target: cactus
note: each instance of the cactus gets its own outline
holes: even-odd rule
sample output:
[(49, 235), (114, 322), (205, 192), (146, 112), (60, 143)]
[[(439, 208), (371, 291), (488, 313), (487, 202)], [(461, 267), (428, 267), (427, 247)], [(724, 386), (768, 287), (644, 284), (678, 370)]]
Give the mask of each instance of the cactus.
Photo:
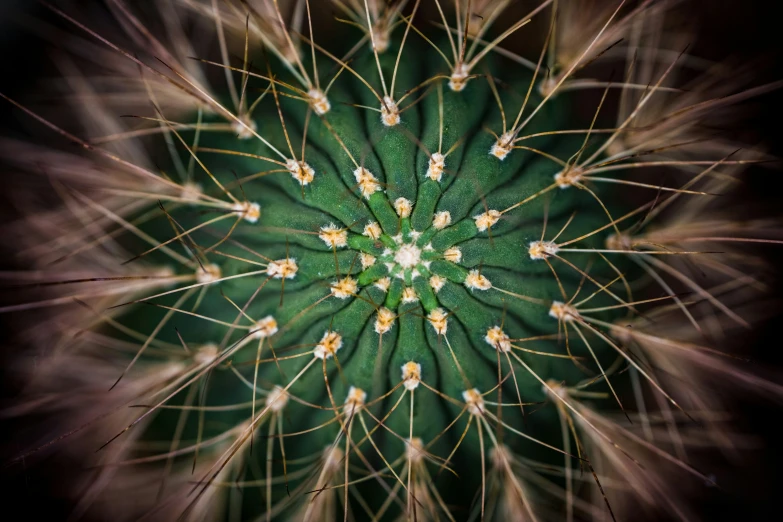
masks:
[[(770, 222), (736, 222), (709, 198), (731, 190), (743, 167), (766, 156), (703, 132), (711, 113), (776, 86), (743, 90), (734, 98), (719, 90), (681, 90), (675, 78), (686, 60), (645, 46), (676, 43), (678, 34), (658, 33), (667, 3), (541, 2), (532, 12), (501, 27), (509, 1), (421, 2), (333, 1), (350, 27), (322, 41), (311, 2), (161, 1), (159, 9), (170, 40), (158, 39), (125, 2), (110, 0), (108, 6), (141, 54), (56, 7), (50, 8), (79, 33), (78, 47), (122, 63), (103, 64), (120, 84), (105, 87), (64, 60), (64, 76), (81, 105), (84, 136), (3, 95), (31, 118), (85, 149), (83, 154), (6, 141), (16, 168), (48, 174), (62, 202), (15, 224), (39, 270), (26, 278), (32, 297), (3, 311), (43, 310), (50, 325), (47, 354), (15, 414), (45, 414), (54, 421), (17, 461), (51, 450), (51, 438), (90, 468), (75, 481), (75, 515), (168, 520), (615, 520), (641, 501), (646, 511), (686, 519), (688, 507), (667, 480), (671, 473), (713, 483), (687, 456), (679, 429), (689, 421), (717, 446), (727, 445), (726, 429), (709, 414), (723, 407), (703, 390), (715, 375), (779, 396), (781, 388), (736, 367), (702, 336), (711, 329), (750, 323), (740, 312), (758, 282), (741, 271), (752, 258), (726, 247), (773, 241)], [(503, 46), (532, 19), (543, 22), (538, 54), (527, 60)], [(185, 23), (215, 27), (215, 43), (203, 55), (184, 35)], [(622, 80), (591, 79), (592, 65), (610, 61), (624, 65)], [(432, 8), (438, 28), (422, 22), (422, 10)], [(675, 172), (674, 182), (661, 183), (663, 169)]]

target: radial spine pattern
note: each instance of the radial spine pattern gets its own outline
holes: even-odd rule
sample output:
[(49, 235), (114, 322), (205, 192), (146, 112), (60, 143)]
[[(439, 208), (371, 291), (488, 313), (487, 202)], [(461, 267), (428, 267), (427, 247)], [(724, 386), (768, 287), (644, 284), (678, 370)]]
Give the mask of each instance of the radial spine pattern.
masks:
[[(34, 313), (44, 327), (25, 330), (24, 339), (46, 353), (34, 366), (23, 353), (18, 367), (31, 381), (9, 415), (45, 417), (16, 463), (59, 449), (85, 466), (73, 480), (74, 515), (157, 520), (618, 520), (663, 514), (687, 521), (690, 514), (679, 480), (714, 483), (687, 454), (694, 428), (702, 444), (730, 448), (733, 439), (719, 418), (724, 408), (708, 387), (717, 380), (780, 396), (781, 386), (757, 378), (720, 352), (726, 331), (754, 322), (743, 306), (764, 290), (747, 266), (761, 266), (748, 245), (775, 242), (773, 221), (736, 221), (713, 198), (733, 191), (744, 166), (769, 158), (705, 130), (713, 114), (779, 86), (727, 89), (701, 61), (677, 51), (684, 34), (669, 29), (671, 2), (539, 1), (521, 18), (510, 0), (331, 0), (342, 26), (319, 20), (328, 10), (309, 0), (166, 0), (139, 4), (105, 0), (124, 35), (115, 37), (77, 11), (48, 6), (71, 35), (60, 45), (98, 66), (63, 56), (58, 63), (77, 124), (2, 95), (53, 142), (63, 137), (83, 150), (3, 139), (0, 145), (12, 170), (46, 175), (48, 196), (35, 199), (26, 187), (15, 188), (23, 217), (5, 230), (30, 270), (15, 273), (10, 283), (26, 289), (2, 311), (24, 319)], [(521, 56), (510, 43), (517, 38), (538, 44), (534, 56)], [(607, 63), (624, 72), (610, 79), (601, 76)]]

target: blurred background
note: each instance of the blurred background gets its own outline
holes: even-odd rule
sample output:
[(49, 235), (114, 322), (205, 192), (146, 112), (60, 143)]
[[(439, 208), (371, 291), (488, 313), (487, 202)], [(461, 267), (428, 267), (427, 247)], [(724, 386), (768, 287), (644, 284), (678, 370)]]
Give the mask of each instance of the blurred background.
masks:
[[(696, 501), (704, 520), (783, 520), (779, 501), (783, 455), (780, 450), (782, 405), (760, 399), (756, 396), (737, 396), (738, 432), (754, 434), (752, 449), (735, 462), (713, 454), (705, 455), (698, 465), (700, 470), (715, 477), (720, 487), (705, 487)], [(688, 53), (718, 62), (726, 60), (738, 65), (738, 75), (748, 67), (753, 70), (752, 86), (783, 79), (783, 43), (779, 19), (773, 11), (774, 2), (767, 0), (686, 0), (681, 2), (683, 21), (694, 28), (698, 36), (688, 49)], [(46, 79), (56, 74), (52, 61), (51, 44), (43, 41), (27, 29), (25, 20), (36, 18), (58, 23), (48, 10), (33, 0), (0, 0), (0, 92), (19, 100), (29, 100), (46, 86)], [(46, 467), (7, 466), (7, 460), (16, 450), (6, 443), (15, 427), (0, 415), (0, 504), (4, 520), (65, 520), (70, 508), (66, 500), (58, 496), (58, 484), (68, 480), (70, 463), (49, 458)], [(741, 139), (750, 144), (759, 144), (778, 158), (783, 157), (783, 92), (777, 91), (758, 98), (744, 105), (739, 129)], [(737, 341), (753, 346), (747, 352), (763, 374), (779, 382), (783, 379), (783, 315), (772, 312), (760, 327)], [(783, 183), (777, 182), (783, 174), (777, 165), (772, 168), (753, 167), (744, 180), (745, 201), (754, 201), (752, 212), (780, 216), (783, 212)], [(16, 351), (26, 349), (14, 339), (13, 316), (0, 315), (0, 411), (11, 402), (20, 385), (6, 364)], [(49, 136), (7, 103), (0, 101), (0, 135), (12, 135), (41, 140)], [(0, 167), (0, 225), (13, 219), (13, 205), (3, 197), (3, 186), (14, 181)], [(6, 245), (0, 245), (0, 271), (14, 270), (14, 260)], [(783, 247), (766, 248), (773, 265), (783, 269)], [(320, 7), (318, 16), (333, 18), (327, 0), (314, 0)], [(523, 29), (508, 46), (527, 46)], [(70, 1), (73, 8), (86, 5), (95, 10), (96, 0)], [(13, 299), (8, 289), (0, 288), (0, 304)], [(775, 288), (777, 297), (783, 295), (783, 284), (778, 280), (768, 282)], [(524, 15), (530, 2), (520, 1), (513, 7)], [(107, 25), (97, 29), (110, 37), (112, 28), (107, 12)]]

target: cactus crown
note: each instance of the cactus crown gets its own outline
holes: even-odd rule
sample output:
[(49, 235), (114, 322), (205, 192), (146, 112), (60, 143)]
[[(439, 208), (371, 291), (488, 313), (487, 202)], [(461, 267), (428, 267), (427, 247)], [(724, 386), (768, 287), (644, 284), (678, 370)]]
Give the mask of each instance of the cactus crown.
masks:
[[(577, 270), (553, 276), (546, 259), (557, 252), (536, 246), (559, 229), (558, 241), (588, 235), (580, 244), (599, 244), (607, 231), (594, 232), (607, 218), (585, 190), (556, 190), (564, 167), (532, 149), (566, 157), (578, 152), (584, 140), (569, 135), (532, 137), (516, 149), (516, 138), (570, 126), (567, 94), (540, 109), (538, 118), (512, 131), (503, 114), (530, 115), (544, 99), (537, 91), (526, 92), (541, 79), (503, 58), (483, 56), (480, 73), (451, 80), (439, 54), (424, 42), (407, 39), (403, 28), (386, 39), (382, 53), (365, 44), (347, 61), (328, 56), (313, 69), (341, 73), (326, 92), (315, 86), (302, 96), (293, 74), (265, 75), (269, 82), (241, 72), (243, 89), (265, 97), (235, 121), (230, 132), (201, 134), (166, 123), (181, 146), (181, 162), (198, 161), (186, 180), (192, 195), (159, 205), (163, 213), (140, 227), (156, 241), (142, 260), (162, 259), (157, 245), (184, 246), (192, 256), (175, 274), (195, 274), (195, 282), (145, 296), (145, 303), (163, 304), (164, 308), (139, 307), (126, 315), (145, 336), (176, 344), (176, 334), (157, 325), (175, 325), (196, 358), (208, 347), (209, 388), (223, 397), (250, 398), (250, 423), (235, 444), (239, 448), (259, 438), (264, 424), (277, 436), (301, 432), (285, 446), (287, 460), (343, 448), (335, 485), (344, 480), (344, 467), (365, 467), (347, 479), (371, 476), (382, 469), (398, 474), (391, 463), (407, 453), (414, 437), (445, 470), (490, 450), (473, 429), (458, 443), (469, 417), (480, 429), (521, 429), (526, 405), (546, 400), (546, 380), (578, 376), (574, 362), (583, 350), (569, 356), (557, 344), (559, 317), (552, 300), (572, 303), (584, 274), (584, 256), (576, 255)], [(465, 477), (440, 495), (450, 503), (475, 492), (486, 469), (466, 467)], [(541, 461), (553, 460), (542, 439), (518, 437), (504, 442), (517, 450), (526, 446)], [(383, 505), (377, 478), (355, 487), (375, 510)], [(247, 420), (245, 412), (207, 415), (220, 425)], [(271, 478), (285, 470), (272, 443)], [(206, 125), (221, 123), (224, 114), (190, 116)], [(518, 405), (501, 417), (486, 401)], [(221, 199), (216, 213), (206, 219), (201, 203)], [(272, 488), (270, 503), (286, 503), (280, 488)], [(155, 433), (167, 415), (158, 413), (149, 429)], [(519, 371), (517, 360), (527, 360), (534, 375)], [(202, 433), (201, 438), (220, 437), (220, 429)], [(505, 84), (499, 88), (494, 77), (501, 75)], [(290, 487), (304, 487), (305, 482), (292, 481)]]

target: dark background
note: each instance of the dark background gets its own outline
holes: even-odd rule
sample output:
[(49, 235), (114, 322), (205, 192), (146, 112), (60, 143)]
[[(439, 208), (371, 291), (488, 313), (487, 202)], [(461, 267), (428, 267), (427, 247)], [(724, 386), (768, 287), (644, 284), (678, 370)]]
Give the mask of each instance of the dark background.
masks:
[[(757, 434), (758, 449), (745, 453), (741, 465), (731, 465), (714, 455), (699, 468), (709, 468), (719, 479), (720, 488), (704, 488), (697, 500), (699, 508), (694, 510), (706, 520), (761, 521), (783, 519), (780, 513), (780, 475), (783, 471), (783, 454), (780, 449), (782, 404), (750, 396), (738, 396), (738, 432)], [(690, 0), (685, 7), (685, 19), (697, 29), (699, 37), (687, 52), (717, 61), (729, 59), (734, 63), (753, 66), (753, 85), (783, 79), (783, 30), (772, 8), (775, 2), (768, 0)], [(41, 86), (42, 80), (54, 73), (46, 45), (19, 25), (11, 14), (22, 10), (29, 15), (52, 19), (47, 10), (31, 0), (0, 0), (0, 91), (16, 99), (24, 99)], [(68, 481), (67, 463), (56, 463), (44, 471), (34, 468), (20, 472), (19, 466), (9, 468), (4, 460), (0, 461), (0, 518), (7, 520), (59, 520), (67, 518), (69, 505), (57, 496), (58, 485)], [(742, 138), (750, 143), (762, 143), (774, 156), (783, 157), (783, 118), (783, 92), (775, 92), (755, 99), (743, 114)], [(781, 337), (781, 314), (770, 314), (770, 318), (750, 335), (742, 338), (743, 344), (751, 344), (754, 364), (780, 383), (783, 370), (783, 343)], [(777, 182), (783, 172), (776, 168), (752, 168), (742, 190), (748, 192), (745, 201), (754, 201), (752, 212), (775, 216), (783, 215), (783, 183)], [(0, 409), (10, 401), (20, 384), (7, 369), (6, 361), (20, 348), (13, 343), (13, 316), (0, 315)], [(8, 133), (19, 134), (29, 127), (19, 112), (0, 100), (0, 135)], [(0, 460), (14, 451), (2, 442), (15, 426), (0, 418)], [(783, 267), (783, 247), (764, 249), (774, 267)], [(0, 270), (13, 270), (13, 260), (0, 244)], [(0, 224), (13, 218), (8, 204), (0, 197)], [(6, 289), (0, 288), (0, 304), (12, 298)], [(13, 183), (5, 173), (0, 173), (0, 195), (6, 182)], [(783, 295), (781, 281), (771, 281), (777, 295)]]

